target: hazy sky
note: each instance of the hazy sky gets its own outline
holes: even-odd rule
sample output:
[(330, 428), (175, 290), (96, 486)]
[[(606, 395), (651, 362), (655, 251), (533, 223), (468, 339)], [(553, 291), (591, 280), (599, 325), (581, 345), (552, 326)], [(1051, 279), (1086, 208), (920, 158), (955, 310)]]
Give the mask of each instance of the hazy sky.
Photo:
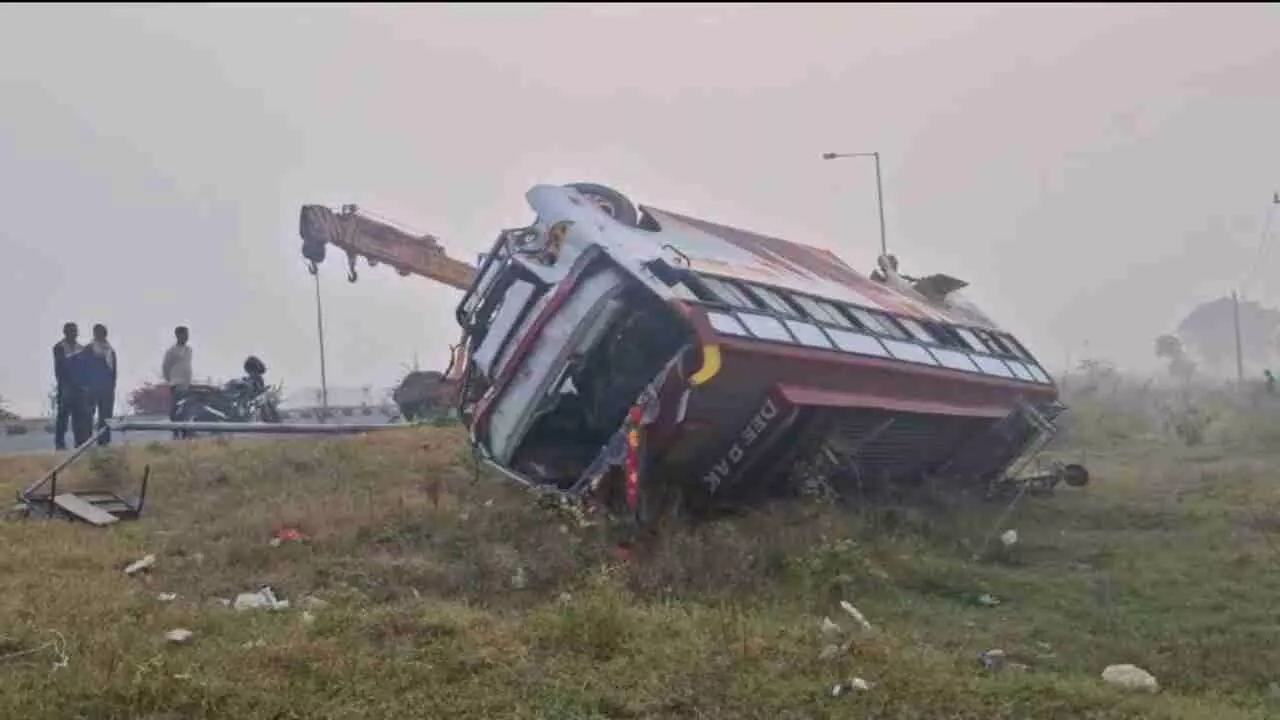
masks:
[[(1228, 292), (1254, 262), (1268, 204), (1280, 179), (1280, 5), (871, 6), (527, 5), (519, 6), (0, 7), (0, 267), (0, 393), (26, 411), (39, 410), (52, 378), (50, 350), (64, 321), (108, 324), (123, 366), (121, 392), (155, 376), (175, 323), (191, 326), (197, 375), (232, 376), (250, 351), (264, 357), (272, 377), (294, 388), (319, 384), (312, 283), (298, 251), (297, 212), (302, 203), (350, 203), (441, 237), (452, 254), (467, 259), (489, 246), (498, 230), (530, 220), (522, 194), (532, 183), (589, 180), (612, 185), (646, 203), (833, 249), (866, 272), (878, 249), (871, 161), (820, 161), (823, 150), (882, 152), (889, 242), (907, 272), (947, 272), (972, 282), (971, 294), (1054, 368), (1089, 351), (1135, 366), (1152, 363), (1152, 341), (1198, 301)], [(330, 383), (390, 385), (417, 351), (425, 367), (444, 367), (459, 292), (379, 267), (348, 285), (339, 253), (322, 270)], [(1251, 296), (1278, 302), (1279, 252), (1265, 257)]]

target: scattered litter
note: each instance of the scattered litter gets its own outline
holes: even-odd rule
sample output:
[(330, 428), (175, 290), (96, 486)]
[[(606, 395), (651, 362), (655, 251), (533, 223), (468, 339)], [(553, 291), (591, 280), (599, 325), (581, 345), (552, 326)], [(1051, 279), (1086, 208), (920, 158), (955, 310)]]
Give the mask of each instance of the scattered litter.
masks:
[(306, 536), (295, 528), (289, 527), (284, 527), (276, 531), (270, 542), (271, 546), (277, 547), (287, 542), (292, 543), (306, 541)]
[(157, 600), (161, 602), (171, 602), (177, 599), (177, 594), (169, 592), (162, 592), (157, 595)]
[(1026, 672), (1030, 670), (1030, 666), (1025, 663), (1012, 661), (1004, 650), (996, 648), (985, 651), (978, 656), (979, 663), (988, 671), (997, 672), (1007, 671)]
[(310, 625), (314, 623), (316, 619), (316, 615), (309, 610), (304, 610), (300, 617), (301, 622), (305, 625)]
[(212, 598), (212, 602), (216, 604), (220, 605), (224, 607), (231, 607), (232, 603), (231, 599), (223, 598)]
[(48, 630), (55, 637), (44, 644), (31, 649), (18, 651), (0, 655), (0, 663), (18, 658), (37, 654), (50, 649), (55, 656), (50, 671), (54, 672), (69, 667), (69, 655), (66, 649), (66, 642), (62, 634), (55, 630)]
[(521, 590), (526, 588), (528, 584), (528, 580), (526, 572), (523, 566), (518, 566), (513, 576), (511, 581), (513, 589)]
[(1018, 542), (1018, 534), (1015, 529), (1011, 529), (1004, 532), (1000, 537), (1002, 544), (1006, 547), (1010, 547), (1014, 545)]
[(1110, 684), (1128, 689), (1143, 690), (1150, 692), (1156, 692), (1160, 689), (1156, 678), (1144, 669), (1130, 664), (1109, 665), (1104, 671), (1101, 676), (1104, 681)]
[(841, 599), (840, 604), (841, 608), (847, 613), (866, 630), (871, 631), (875, 629), (859, 610), (847, 601)]
[(977, 598), (977, 603), (984, 607), (995, 607), (1001, 605), (1001, 600), (993, 595), (988, 593), (984, 593)]
[(238, 611), (257, 609), (282, 610), (290, 606), (289, 600), (279, 600), (271, 587), (265, 586), (256, 592), (238, 594), (233, 603), (234, 609)]
[(124, 570), (125, 574), (131, 576), (135, 575), (154, 566), (156, 562), (156, 555), (149, 554), (144, 557), (128, 565)]
[(847, 681), (836, 684), (832, 690), (832, 697), (838, 697), (856, 691), (867, 691), (871, 689), (871, 684), (859, 677), (854, 677)]
[(978, 658), (979, 662), (986, 670), (997, 671), (1004, 668), (1007, 660), (1005, 652), (1001, 649), (989, 649), (980, 654)]
[(839, 634), (842, 628), (828, 617), (824, 617), (821, 626), (821, 633), (824, 638), (833, 636)]
[(173, 644), (187, 644), (193, 638), (194, 634), (192, 631), (182, 628), (177, 628), (164, 633), (165, 640)]

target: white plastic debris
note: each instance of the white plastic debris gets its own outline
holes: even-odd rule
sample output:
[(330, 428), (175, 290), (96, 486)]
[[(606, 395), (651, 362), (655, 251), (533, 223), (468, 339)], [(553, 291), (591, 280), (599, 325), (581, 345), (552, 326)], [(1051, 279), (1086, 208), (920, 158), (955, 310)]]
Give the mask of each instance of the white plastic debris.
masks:
[(1152, 692), (1157, 692), (1159, 688), (1156, 678), (1144, 669), (1130, 664), (1119, 664), (1109, 666), (1104, 670), (1101, 676), (1104, 681), (1110, 684), (1128, 689)]
[(132, 576), (138, 573), (153, 567), (156, 563), (156, 556), (152, 554), (148, 554), (142, 558), (128, 565), (124, 571), (126, 575)]
[(994, 648), (985, 651), (979, 655), (978, 659), (980, 663), (985, 669), (995, 671), (1003, 669), (1006, 664), (1006, 654), (1002, 649)]
[(234, 610), (241, 611), (255, 609), (284, 610), (291, 605), (288, 600), (281, 600), (277, 598), (272, 588), (265, 586), (256, 592), (238, 594), (233, 603)]
[(824, 617), (820, 629), (821, 635), (824, 637), (829, 637), (837, 635), (841, 632), (841, 627), (828, 617)]
[(1000, 599), (988, 593), (983, 593), (977, 600), (978, 604), (987, 607), (995, 607), (1001, 604)]
[(157, 595), (157, 600), (161, 602), (171, 602), (177, 599), (177, 594), (169, 592), (162, 592)]
[(847, 601), (841, 599), (840, 604), (841, 608), (847, 613), (866, 630), (875, 630), (869, 622), (859, 610)]
[(300, 617), (300, 621), (305, 625), (310, 625), (314, 623), (316, 619), (315, 614), (308, 610), (304, 610)]
[(193, 632), (184, 628), (177, 628), (164, 633), (165, 640), (173, 644), (187, 644), (194, 636)]
[(1000, 537), (1002, 544), (1006, 547), (1010, 547), (1014, 545), (1018, 542), (1018, 534), (1015, 529), (1011, 529), (1004, 532)]
[(854, 677), (847, 681), (839, 683), (832, 688), (832, 697), (838, 697), (856, 691), (867, 691), (871, 689), (872, 685), (860, 677)]
[(511, 580), (512, 587), (518, 590), (522, 590), (526, 588), (528, 584), (527, 574), (523, 566), (519, 566), (516, 570)]

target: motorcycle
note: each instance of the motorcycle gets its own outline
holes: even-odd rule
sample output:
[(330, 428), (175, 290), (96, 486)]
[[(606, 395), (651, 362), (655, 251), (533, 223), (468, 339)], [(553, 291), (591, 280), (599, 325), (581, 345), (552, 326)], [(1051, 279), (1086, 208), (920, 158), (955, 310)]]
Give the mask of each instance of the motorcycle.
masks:
[(177, 401), (173, 419), (177, 421), (214, 422), (254, 422), (277, 423), (282, 422), (278, 407), (280, 391), (278, 387), (271, 387), (266, 384), (264, 378), (266, 371), (265, 365), (255, 357), (251, 356), (244, 363), (245, 377), (231, 380), (222, 385), (191, 385)]

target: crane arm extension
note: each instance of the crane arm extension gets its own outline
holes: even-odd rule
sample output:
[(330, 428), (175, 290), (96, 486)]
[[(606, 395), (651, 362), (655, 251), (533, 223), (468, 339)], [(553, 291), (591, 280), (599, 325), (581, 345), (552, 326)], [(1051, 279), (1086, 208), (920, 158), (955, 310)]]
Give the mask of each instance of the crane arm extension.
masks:
[(402, 275), (416, 274), (462, 290), (469, 289), (477, 270), (471, 265), (448, 256), (435, 237), (428, 235), (419, 237), (359, 213), (352, 205), (337, 213), (322, 205), (304, 205), (300, 211), (299, 231), (303, 240), (302, 255), (313, 263), (323, 262), (326, 244), (345, 250), (350, 262), (349, 279), (355, 281), (355, 257), (364, 257), (372, 266), (382, 262), (391, 266)]

